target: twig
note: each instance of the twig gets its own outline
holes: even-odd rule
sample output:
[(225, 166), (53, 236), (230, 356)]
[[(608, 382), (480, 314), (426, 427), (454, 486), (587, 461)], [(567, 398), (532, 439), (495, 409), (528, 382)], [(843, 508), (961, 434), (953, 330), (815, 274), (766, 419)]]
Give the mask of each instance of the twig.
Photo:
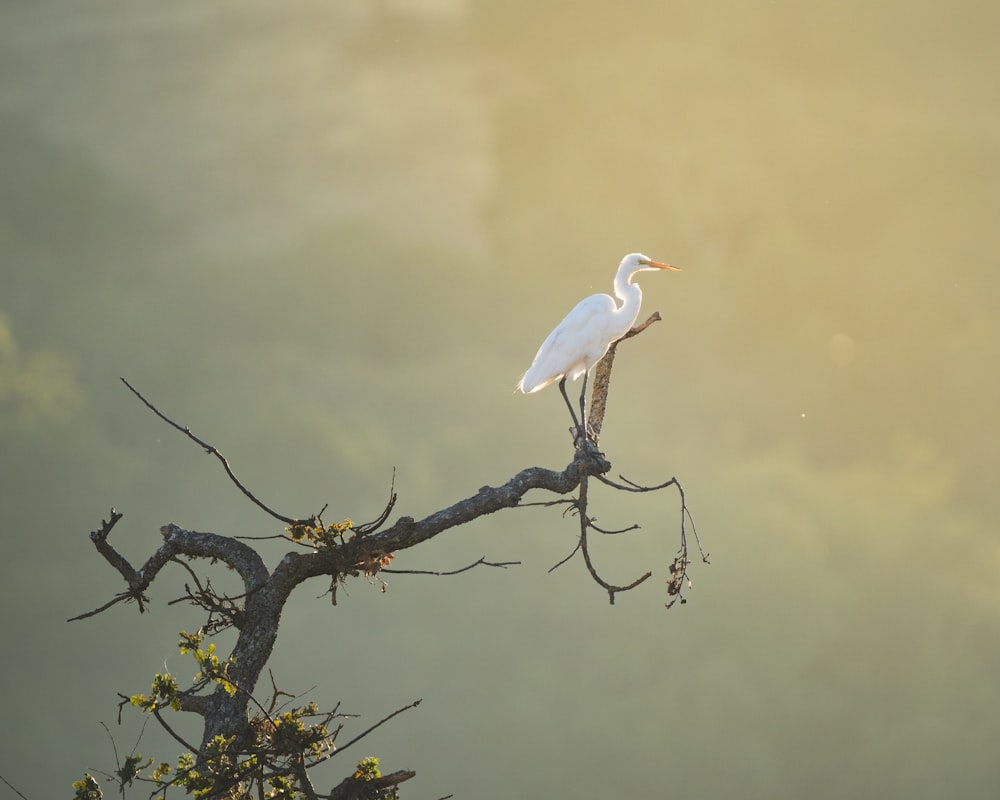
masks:
[[(198, 752), (198, 749), (186, 741), (172, 729), (170, 725), (163, 719), (157, 708), (151, 708), (152, 713), (161, 726), (178, 742), (186, 749), (193, 753)], [(131, 703), (131, 698), (118, 692), (121, 701), (119, 704), (119, 714), (118, 723), (121, 724), (121, 712), (123, 707)], [(113, 738), (111, 743), (115, 744)]]
[(627, 527), (619, 529), (605, 529), (598, 526), (594, 523), (593, 519), (590, 520), (589, 527), (604, 535), (615, 535), (642, 529), (638, 524), (633, 524)]
[(220, 461), (231, 480), (240, 490), (247, 497), (256, 505), (272, 517), (288, 524), (295, 524), (296, 520), (274, 511), (260, 500), (242, 484), (231, 468), (227, 460), (217, 448), (196, 436), (188, 427), (182, 426), (168, 417), (149, 401), (123, 377), (119, 378), (133, 394), (134, 394), (158, 417), (202, 447), (208, 454), (213, 455)]
[(387, 520), (397, 500), (397, 494), (394, 489), (396, 470), (393, 466), (389, 497), (385, 507), (378, 517), (374, 520), (370, 522), (361, 524), (353, 529), (356, 535), (361, 536), (374, 532), (380, 528)]
[(578, 539), (574, 549), (565, 557), (547, 570), (548, 573), (551, 573), (566, 563), (580, 550), (582, 540)]
[(99, 721), (99, 723), (104, 729), (112, 745), (114, 755), (116, 764), (116, 768), (120, 770), (121, 765), (115, 741), (107, 725), (103, 721)]
[(521, 503), (515, 508), (542, 507), (549, 507), (557, 505), (567, 505), (574, 506), (576, 502), (576, 498), (559, 498), (547, 501), (536, 501)]
[(93, 616), (122, 601), (136, 601), (142, 614), (145, 610), (145, 604), (150, 601), (143, 593), (148, 584), (122, 555), (116, 551), (107, 541), (112, 529), (124, 515), (112, 506), (108, 520), (102, 520), (101, 527), (89, 534), (91, 540), (100, 554), (122, 575), (129, 587), (127, 591), (117, 595), (110, 601), (97, 609), (71, 618), (66, 621), (75, 621)]
[(291, 693), (278, 689), (272, 669), (268, 667), (268, 672), (272, 688), (272, 696), (267, 713), (270, 716), (279, 707), (277, 703), (279, 697), (283, 696), (289, 698), (288, 702), (292, 702), (297, 697)]
[(382, 725), (401, 713), (417, 706), (422, 702), (422, 698), (417, 700), (396, 710), (350, 740), (345, 744), (338, 747), (336, 753), (342, 752), (352, 745), (360, 740)]
[(650, 486), (644, 486), (636, 483), (619, 474), (619, 479), (625, 483), (620, 484), (613, 481), (605, 476), (598, 476), (601, 481), (607, 485), (620, 490), (642, 493), (646, 492), (657, 491), (672, 485), (677, 485), (679, 490), (680, 486), (675, 476), (661, 484)]
[(615, 594), (631, 590), (650, 578), (652, 573), (648, 572), (638, 578), (628, 585), (618, 586), (607, 583), (597, 572), (590, 557), (587, 541), (587, 529), (592, 526), (586, 512), (588, 493), (588, 479), (586, 475), (581, 476), (579, 495), (580, 527), (580, 546), (582, 550), (586, 566), (593, 579), (608, 592), (610, 605), (615, 603)]
[[(111, 600), (99, 607), (91, 611), (83, 613), (67, 619), (67, 622), (73, 621), (77, 621), (94, 616), (106, 610), (117, 603), (124, 601), (133, 601), (136, 599), (131, 592), (124, 592), (117, 595)], [(148, 598), (144, 597), (141, 599), (148, 603)], [(141, 605), (139, 610), (144, 610)]]
[(708, 564), (710, 554), (705, 553), (692, 516), (686, 504), (686, 497), (682, 486), (675, 476), (661, 484), (653, 486), (643, 486), (621, 475), (618, 476), (626, 485), (617, 484), (604, 476), (598, 475), (598, 479), (610, 486), (623, 490), (635, 492), (645, 492), (656, 491), (672, 485), (676, 486), (681, 500), (681, 526), (682, 546), (686, 547), (686, 536), (685, 519), (690, 522), (697, 546), (703, 562)]
[(449, 576), (459, 574), (472, 569), (480, 565), (491, 567), (504, 568), (514, 565), (521, 565), (522, 561), (491, 562), (487, 561), (484, 555), (476, 561), (464, 567), (449, 571), (413, 570), (407, 570), (383, 568), (381, 572), (396, 574), (430, 575), (435, 576)]
[(0, 780), (5, 784), (20, 797), (24, 800), (28, 800), (28, 798), (8, 781), (3, 775), (0, 775)]
[(669, 609), (679, 600), (683, 605), (687, 602), (682, 593), (685, 583), (690, 588), (691, 582), (686, 571), (691, 562), (688, 557), (687, 536), (687, 523), (690, 523), (692, 532), (703, 563), (710, 564), (709, 554), (704, 551), (693, 518), (686, 504), (686, 497), (682, 486), (676, 477), (654, 486), (643, 486), (621, 475), (618, 476), (622, 483), (611, 480), (602, 475), (597, 475), (598, 480), (618, 490), (640, 493), (655, 491), (675, 485), (681, 500), (680, 519), (680, 546), (674, 559), (669, 568), (670, 576), (667, 581), (668, 593), (673, 599), (665, 605)]

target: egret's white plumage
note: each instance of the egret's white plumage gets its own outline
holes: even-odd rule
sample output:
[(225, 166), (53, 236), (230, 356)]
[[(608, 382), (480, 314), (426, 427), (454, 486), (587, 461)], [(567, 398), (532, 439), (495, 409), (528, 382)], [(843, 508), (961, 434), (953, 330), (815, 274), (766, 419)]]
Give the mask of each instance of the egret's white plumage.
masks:
[[(516, 387), (526, 394), (536, 392), (558, 380), (562, 393), (576, 422), (575, 413), (565, 393), (565, 380), (584, 376), (584, 393), (586, 386), (586, 374), (607, 352), (612, 343), (626, 334), (632, 327), (639, 313), (642, 296), (640, 287), (631, 280), (637, 272), (656, 270), (680, 270), (676, 267), (655, 261), (640, 253), (632, 253), (623, 258), (614, 279), (614, 293), (622, 302), (620, 306), (608, 294), (597, 294), (586, 298), (576, 305), (546, 338), (540, 347), (531, 365)], [(583, 397), (581, 393), (581, 416), (583, 413)]]

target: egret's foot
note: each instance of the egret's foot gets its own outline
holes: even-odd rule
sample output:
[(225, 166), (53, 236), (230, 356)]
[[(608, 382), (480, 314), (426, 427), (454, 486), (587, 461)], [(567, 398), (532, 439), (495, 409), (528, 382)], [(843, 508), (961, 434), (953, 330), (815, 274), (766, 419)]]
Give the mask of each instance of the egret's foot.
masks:
[[(589, 474), (605, 473), (611, 466), (605, 455), (599, 448), (597, 442), (593, 436), (588, 436), (585, 438), (577, 438), (574, 442), (574, 460), (585, 462), (590, 466), (587, 467)], [(592, 469), (597, 472), (591, 472)]]
[(569, 429), (573, 437), (574, 447), (578, 450), (583, 450), (587, 452), (597, 453), (601, 451), (598, 450), (596, 435), (588, 424), (585, 431), (580, 425)]

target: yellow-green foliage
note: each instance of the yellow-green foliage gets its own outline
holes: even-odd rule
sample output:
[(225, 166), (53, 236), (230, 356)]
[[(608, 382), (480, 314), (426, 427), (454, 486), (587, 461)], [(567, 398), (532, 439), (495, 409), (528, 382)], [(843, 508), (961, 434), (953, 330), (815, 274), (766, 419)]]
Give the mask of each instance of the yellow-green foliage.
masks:
[(349, 518), (340, 523), (332, 523), (324, 526), (321, 521), (314, 520), (298, 521), (285, 529), (293, 541), (300, 542), (305, 541), (311, 543), (315, 548), (334, 547), (343, 543), (345, 534), (353, 529), (353, 522)]
[(358, 761), (357, 768), (353, 777), (360, 780), (369, 781), (381, 777), (380, 771), (378, 767), (380, 760), (376, 757), (370, 756)]
[[(172, 786), (183, 787), (186, 792), (196, 798), (209, 797), (221, 787), (240, 787), (248, 792), (255, 787), (254, 795), (277, 800), (295, 800), (302, 796), (287, 772), (287, 765), (305, 757), (306, 766), (323, 761), (335, 749), (330, 731), (324, 722), (309, 724), (311, 718), (323, 716), (315, 703), (311, 702), (275, 715), (259, 714), (249, 723), (254, 739), (248, 750), (235, 751), (236, 736), (216, 736), (197, 758), (191, 753), (180, 754), (175, 765), (164, 762), (156, 763), (137, 754), (129, 757), (117, 773), (120, 789), (131, 785), (136, 778), (150, 782), (162, 789)], [(238, 689), (227, 676), (231, 661), (221, 662), (215, 654), (215, 644), (205, 644), (206, 635), (202, 629), (194, 633), (181, 632), (178, 647), (182, 654), (190, 654), (200, 667), (189, 692), (197, 691), (214, 681), (232, 695)], [(137, 694), (130, 698), (131, 704), (148, 713), (167, 708), (180, 711), (185, 692), (180, 689), (175, 678), (168, 674), (156, 674), (149, 695)], [(74, 784), (75, 800), (98, 800), (102, 797), (100, 785), (88, 774), (85, 779)], [(355, 778), (367, 781), (379, 776), (377, 757), (359, 761)], [(339, 530), (350, 529), (348, 520)], [(152, 766), (146, 775), (140, 774)]]
[(73, 796), (73, 800), (100, 800), (104, 797), (97, 780), (87, 772), (82, 780), (73, 783), (72, 787), (75, 791)]

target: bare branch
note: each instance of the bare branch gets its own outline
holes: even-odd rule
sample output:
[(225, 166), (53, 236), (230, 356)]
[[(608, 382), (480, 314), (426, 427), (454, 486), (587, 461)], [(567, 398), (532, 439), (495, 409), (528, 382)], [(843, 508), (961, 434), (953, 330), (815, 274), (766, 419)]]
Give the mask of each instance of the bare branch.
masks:
[(502, 509), (517, 506), (524, 495), (532, 489), (542, 489), (565, 495), (580, 485), (581, 478), (586, 475), (605, 474), (611, 466), (599, 452), (578, 450), (573, 461), (561, 472), (535, 467), (526, 468), (499, 487), (484, 486), (477, 494), (416, 522), (412, 517), (402, 517), (388, 529), (365, 539), (369, 542), (376, 542), (386, 553), (412, 547), (435, 536), (440, 532)]
[(595, 582), (601, 586), (608, 592), (610, 604), (614, 604), (616, 594), (633, 589), (651, 577), (652, 572), (647, 572), (628, 585), (620, 586), (609, 584), (597, 573), (590, 556), (587, 540), (587, 533), (592, 524), (587, 514), (588, 492), (588, 485), (587, 476), (581, 477), (579, 500), (580, 534), (580, 545), (588, 571)]
[(220, 461), (230, 479), (244, 495), (269, 515), (288, 524), (294, 524), (297, 520), (283, 515), (273, 510), (260, 500), (242, 484), (231, 468), (227, 460), (217, 448), (199, 438), (187, 427), (180, 425), (165, 415), (147, 399), (123, 377), (119, 378), (133, 394), (134, 394), (158, 417), (202, 447), (208, 454), (213, 455)]
[(90, 536), (92, 540), (99, 539), (103, 540), (107, 538), (113, 528), (124, 515), (113, 507), (111, 507), (108, 520), (103, 520), (99, 529), (91, 532)]
[(562, 505), (575, 506), (576, 502), (576, 498), (561, 498), (545, 501), (523, 502), (516, 507), (518, 508), (543, 507), (551, 507), (557, 505)]
[(397, 500), (397, 495), (394, 489), (395, 476), (396, 472), (394, 466), (391, 480), (389, 497), (385, 507), (379, 516), (373, 521), (356, 526), (354, 530), (357, 535), (365, 535), (373, 532), (380, 528), (387, 520)]
[(101, 613), (119, 602), (125, 601), (130, 602), (138, 600), (140, 603), (140, 612), (144, 611), (144, 606), (141, 604), (149, 601), (143, 594), (136, 597), (129, 592), (124, 592), (117, 595), (111, 600), (99, 607), (91, 611), (82, 613), (76, 616), (67, 619), (67, 622), (85, 619)]
[(580, 550), (581, 546), (582, 540), (578, 538), (577, 542), (572, 551), (566, 556), (547, 570), (548, 573), (551, 573), (566, 563)]
[(505, 568), (509, 566), (523, 564), (519, 561), (495, 562), (486, 561), (486, 557), (482, 556), (476, 561), (464, 567), (449, 571), (413, 570), (392, 569), (386, 568), (380, 571), (393, 574), (408, 574), (421, 575), (444, 576), (450, 576), (462, 573), (481, 565), (490, 567)]
[(637, 524), (633, 524), (627, 527), (618, 529), (605, 529), (596, 525), (593, 519), (590, 519), (589, 527), (604, 535), (616, 535), (629, 532), (636, 530), (640, 530), (642, 528)]
[(606, 355), (599, 361), (594, 369), (594, 382), (591, 400), (591, 409), (588, 417), (588, 421), (595, 443), (599, 438), (605, 414), (611, 373), (618, 344), (641, 333), (652, 324), (662, 319), (658, 311), (650, 315), (646, 321), (634, 327), (618, 340), (612, 342)]
[(297, 697), (291, 693), (278, 689), (273, 672), (269, 667), (268, 673), (272, 687), (272, 697), (267, 710), (269, 717), (278, 707), (278, 699), (283, 696), (289, 698), (289, 703)]
[(352, 745), (359, 741), (376, 729), (398, 715), (410, 709), (417, 707), (422, 701), (422, 699), (418, 699), (394, 711), (365, 730), (353, 738), (343, 745), (338, 746), (336, 753), (342, 752)]
[(666, 488), (672, 485), (676, 485), (680, 488), (676, 478), (673, 477), (661, 484), (650, 486), (644, 486), (636, 483), (619, 474), (619, 479), (624, 482), (620, 484), (609, 479), (605, 476), (599, 476), (599, 480), (607, 485), (620, 490), (635, 492), (640, 493), (656, 491)]
[(685, 519), (690, 522), (703, 563), (710, 563), (708, 554), (704, 552), (696, 528), (693, 518), (687, 506), (684, 490), (677, 478), (673, 477), (664, 483), (652, 486), (644, 486), (619, 475), (624, 485), (616, 483), (605, 476), (597, 476), (599, 480), (608, 485), (621, 490), (636, 492), (648, 492), (660, 490), (672, 486), (676, 486), (681, 500), (681, 528), (682, 546), (686, 546), (686, 536)]
[[(165, 541), (150, 557), (140, 570), (135, 570), (128, 561), (115, 550), (107, 540), (107, 534), (104, 530), (92, 533), (91, 538), (100, 554), (122, 575), (129, 587), (126, 593), (105, 604), (106, 608), (123, 599), (136, 599), (140, 604), (140, 611), (144, 610), (142, 603), (149, 601), (143, 593), (152, 582), (164, 565), (174, 560), (178, 554), (217, 559), (227, 564), (240, 574), (247, 592), (252, 592), (260, 588), (268, 578), (268, 572), (258, 552), (237, 540), (212, 533), (187, 531), (171, 523), (159, 529)], [(94, 615), (96, 611), (73, 617), (74, 621)]]
[(672, 486), (676, 487), (681, 500), (680, 521), (680, 534), (681, 542), (677, 555), (669, 568), (671, 575), (667, 581), (668, 593), (674, 599), (665, 605), (670, 609), (679, 599), (682, 605), (687, 602), (682, 593), (684, 587), (692, 585), (687, 573), (687, 569), (691, 562), (688, 557), (687, 536), (687, 523), (689, 522), (703, 563), (710, 564), (709, 554), (704, 551), (693, 518), (686, 504), (686, 497), (682, 486), (676, 477), (654, 486), (643, 486), (619, 474), (620, 483), (611, 480), (602, 475), (597, 475), (598, 480), (618, 490), (642, 493), (656, 491)]
[(5, 784), (23, 800), (28, 800), (28, 798), (8, 781), (3, 775), (0, 775), (0, 780)]
[(644, 322), (639, 325), (635, 326), (617, 341), (627, 340), (641, 333), (653, 323), (661, 321), (662, 317), (658, 311), (654, 311)]
[(164, 719), (160, 713), (159, 709), (153, 709), (152, 712), (155, 718), (168, 734), (178, 742), (187, 750), (193, 753), (197, 752), (197, 748), (193, 745), (189, 743), (173, 730), (173, 729)]

